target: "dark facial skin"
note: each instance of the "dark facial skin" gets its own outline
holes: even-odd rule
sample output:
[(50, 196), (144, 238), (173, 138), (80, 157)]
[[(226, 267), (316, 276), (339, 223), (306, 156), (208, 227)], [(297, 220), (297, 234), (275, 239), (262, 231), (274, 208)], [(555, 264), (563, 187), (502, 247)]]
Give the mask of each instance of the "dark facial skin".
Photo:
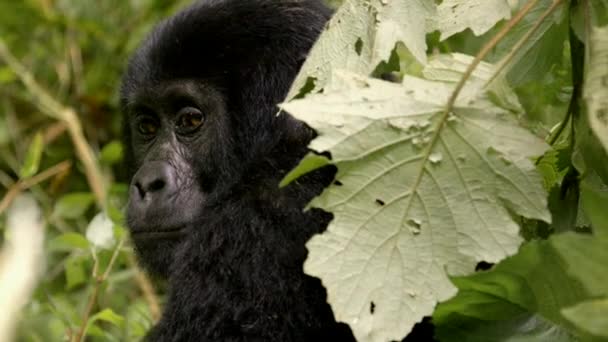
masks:
[(171, 255), (171, 251), (188, 233), (191, 223), (201, 211), (213, 188), (218, 185), (218, 173), (222, 166), (220, 161), (213, 163), (200, 163), (201, 160), (212, 161), (218, 156), (231, 149), (229, 138), (220, 147), (217, 142), (230, 133), (223, 96), (209, 85), (189, 80), (159, 83), (153, 87), (140, 89), (124, 107), (128, 125), (124, 128), (129, 131), (131, 147), (133, 151), (132, 165), (137, 170), (133, 176), (130, 187), (127, 221), (139, 252), (143, 254), (149, 268), (156, 273), (165, 274)]

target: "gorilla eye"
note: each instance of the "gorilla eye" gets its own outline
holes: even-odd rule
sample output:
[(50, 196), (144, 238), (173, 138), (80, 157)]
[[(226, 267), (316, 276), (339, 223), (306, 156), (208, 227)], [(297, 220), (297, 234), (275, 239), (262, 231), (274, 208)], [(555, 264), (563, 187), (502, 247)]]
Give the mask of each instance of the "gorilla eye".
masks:
[(202, 124), (204, 120), (204, 116), (201, 111), (195, 108), (191, 107), (187, 107), (182, 109), (178, 112), (178, 116), (176, 124), (176, 129), (177, 127), (179, 133), (183, 134), (187, 134), (192, 133), (198, 129)]
[(150, 118), (141, 118), (138, 123), (137, 127), (139, 132), (143, 135), (149, 136), (152, 135), (156, 134), (156, 133), (158, 129), (158, 125), (156, 121)]

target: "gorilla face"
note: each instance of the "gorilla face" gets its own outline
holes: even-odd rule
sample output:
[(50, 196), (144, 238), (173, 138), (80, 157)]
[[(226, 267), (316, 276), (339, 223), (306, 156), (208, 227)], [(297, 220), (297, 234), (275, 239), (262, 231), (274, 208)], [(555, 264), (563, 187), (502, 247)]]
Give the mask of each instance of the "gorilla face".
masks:
[(283, 100), (291, 83), (330, 13), (319, 1), (223, 0), (219, 1), (200, 1), (159, 25), (140, 46), (131, 59), (123, 79), (121, 91), (121, 103), (124, 114), (123, 134), (127, 167), (131, 178), (127, 219), (140, 260), (152, 272), (166, 277), (176, 249), (196, 231), (206, 229), (201, 217), (223, 203), (232, 199), (249, 198), (277, 200), (278, 181), (306, 152), (306, 146), (314, 132), (287, 114), (277, 115), (276, 104)]
[(130, 136), (129, 144), (132, 151), (131, 168), (136, 170), (131, 181), (127, 214), (127, 221), (137, 248), (147, 266), (156, 273), (165, 274), (173, 250), (192, 228), (191, 224), (209, 201), (216, 188), (223, 185), (221, 176), (228, 177), (224, 171), (230, 167), (228, 158), (221, 157), (232, 152), (231, 131), (223, 96), (210, 85), (195, 80), (179, 80), (160, 83), (139, 88), (131, 94), (123, 109), (127, 117), (125, 128)]

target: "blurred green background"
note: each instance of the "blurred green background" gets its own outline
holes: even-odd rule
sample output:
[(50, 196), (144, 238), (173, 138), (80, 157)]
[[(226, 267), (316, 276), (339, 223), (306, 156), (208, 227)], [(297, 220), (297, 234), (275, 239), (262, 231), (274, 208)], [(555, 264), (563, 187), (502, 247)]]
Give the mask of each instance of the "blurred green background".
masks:
[[(158, 302), (162, 302), (162, 296), (150, 290), (151, 282), (136, 268), (132, 250), (127, 241), (122, 247), (93, 250), (84, 235), (92, 218), (104, 206), (119, 223), (120, 211), (126, 200), (126, 186), (121, 166), (121, 147), (119, 142), (120, 120), (117, 97), (120, 77), (129, 55), (154, 24), (191, 1), (122, 0), (0, 0), (0, 37), (6, 49), (49, 96), (66, 108), (72, 108), (77, 115), (87, 142), (95, 156), (99, 157), (97, 165), (108, 195), (106, 204), (96, 204), (95, 196), (87, 181), (87, 170), (79, 159), (66, 122), (50, 116), (40, 105), (41, 96), (22, 84), (17, 73), (0, 58), (0, 196), (6, 203), (8, 192), (50, 168), (51, 175), (23, 190), (30, 190), (41, 207), (46, 220), (44, 250), (45, 267), (32, 301), (23, 311), (17, 334), (17, 341), (78, 341), (88, 311), (86, 341), (129, 341), (141, 339), (158, 313)], [(97, 265), (96, 276), (103, 275), (115, 248), (119, 248), (116, 260), (103, 282), (97, 285), (93, 268)], [(5, 220), (0, 218), (1, 240), (5, 239)], [(114, 227), (119, 235), (125, 232), (119, 224)], [(0, 206), (2, 216), (7, 208)]]
[[(30, 192), (42, 209), (44, 220), (44, 266), (32, 300), (22, 311), (16, 337), (17, 341), (138, 341), (158, 317), (162, 300), (162, 283), (148, 278), (137, 268), (133, 252), (123, 227), (121, 209), (126, 202), (127, 185), (123, 168), (118, 97), (120, 78), (129, 56), (146, 33), (160, 20), (188, 4), (191, 0), (0, 0), (0, 243), (5, 244), (8, 233), (5, 217), (15, 197), (24, 192)], [(87, 230), (93, 217), (104, 209), (112, 220), (116, 239), (106, 248), (95, 247), (87, 237)], [(73, 118), (60, 116), (66, 111), (76, 114)], [(100, 185), (99, 192), (94, 191), (90, 184)], [(89, 163), (83, 163), (87, 156), (94, 157)], [(341, 1), (328, 1), (330, 5), (335, 6)]]

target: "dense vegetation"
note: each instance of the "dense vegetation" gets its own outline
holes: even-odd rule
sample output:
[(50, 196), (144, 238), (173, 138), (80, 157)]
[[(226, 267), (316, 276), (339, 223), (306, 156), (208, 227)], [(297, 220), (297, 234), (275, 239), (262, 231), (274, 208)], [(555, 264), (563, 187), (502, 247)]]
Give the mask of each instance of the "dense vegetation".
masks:
[[(320, 132), (310, 149), (326, 154), (310, 154), (283, 182), (331, 162), (338, 167), (336, 182), (310, 204), (335, 214), (327, 232), (311, 239), (305, 271), (322, 279), (337, 319), (349, 323), (359, 341), (398, 340), (425, 316), (432, 316), (440, 341), (608, 341), (608, 0), (445, 0), (441, 1), (345, 0), (311, 54), (282, 107)], [(6, 309), (0, 316), (0, 339), (6, 339), (15, 324), (18, 340), (29, 341), (138, 340), (158, 317), (163, 295), (152, 290), (152, 281), (137, 268), (121, 215), (126, 198), (117, 96), (118, 81), (128, 55), (151, 25), (189, 1), (120, 0), (100, 1), (30, 0), (0, 2), (0, 208), (3, 249), (0, 259), (0, 301)]]

